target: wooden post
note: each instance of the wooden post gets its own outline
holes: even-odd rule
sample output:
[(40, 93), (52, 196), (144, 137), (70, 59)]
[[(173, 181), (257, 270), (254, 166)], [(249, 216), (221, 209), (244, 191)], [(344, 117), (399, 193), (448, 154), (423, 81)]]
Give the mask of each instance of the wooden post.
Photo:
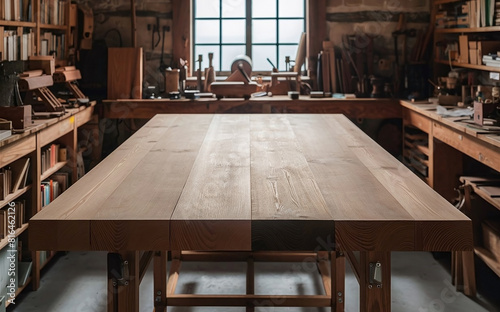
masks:
[(167, 300), (166, 294), (167, 288), (167, 278), (166, 280), (167, 272), (167, 251), (159, 251), (155, 252), (154, 259), (154, 312), (166, 312)]
[[(369, 311), (387, 312), (391, 312), (391, 273), (390, 252), (368, 252), (364, 251), (360, 253), (360, 312), (371, 312)], [(377, 263), (380, 264), (382, 282), (379, 286), (375, 283), (370, 283), (371, 267), (376, 265)]]
[(341, 251), (331, 252), (331, 287), (332, 291), (331, 295), (331, 312), (343, 312), (345, 308), (345, 256)]
[(122, 257), (123, 263), (128, 269), (128, 277), (123, 282), (117, 281), (115, 277), (119, 275), (116, 267), (111, 266), (108, 258), (108, 312), (139, 312), (139, 298), (140, 272), (139, 268), (140, 258), (139, 251), (134, 251), (130, 252), (123, 252), (117, 253)]
[(173, 22), (172, 30), (173, 58), (173, 63), (177, 68), (181, 68), (179, 62), (180, 58), (189, 61), (189, 65), (188, 74), (192, 73), (190, 69), (195, 68), (191, 63), (191, 60), (194, 60), (194, 57), (190, 59), (190, 46), (191, 30), (190, 32), (191, 24), (191, 8), (190, 1), (172, 0)]
[(136, 23), (136, 15), (135, 0), (131, 0), (131, 31), (132, 47), (137, 47)]

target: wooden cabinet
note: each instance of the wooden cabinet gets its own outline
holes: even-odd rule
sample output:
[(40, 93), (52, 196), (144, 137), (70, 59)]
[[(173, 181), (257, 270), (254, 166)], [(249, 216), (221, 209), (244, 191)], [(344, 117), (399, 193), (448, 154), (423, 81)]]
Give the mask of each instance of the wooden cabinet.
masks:
[[(28, 172), (26, 182), (22, 181), (19, 187), (10, 187), (10, 191), (0, 197), (0, 222), (0, 236), (4, 236), (0, 240), (0, 296), (5, 296), (7, 305), (11, 302), (7, 299), (16, 299), (9, 294), (12, 288), (16, 297), (30, 282), (35, 291), (39, 286), (41, 269), (51, 260), (55, 253), (51, 251), (29, 251), (28, 227), (28, 220), (42, 209), (47, 202), (43, 196), (48, 194), (49, 201), (53, 199), (78, 179), (77, 170), (77, 132), (79, 127), (91, 120), (94, 107), (71, 109), (62, 117), (46, 120), (36, 120), (34, 125), (22, 133), (16, 134), (0, 142), (0, 180), (4, 171), (12, 171), (12, 180), (17, 180), (13, 164), (28, 162)], [(14, 286), (10, 288), (3, 284), (11, 278), (4, 269), (6, 263), (1, 261), (6, 260), (12, 249), (17, 251), (16, 266), (16, 276)], [(21, 218), (7, 235), (3, 235), (3, 227), (9, 225), (4, 217), (9, 215), (9, 210), (14, 211), (15, 218)], [(63, 186), (60, 177), (68, 184)]]
[(68, 65), (68, 60), (72, 60), (75, 52), (76, 28), (76, 4), (71, 4), (71, 0), (5, 0), (0, 5), (0, 36), (1, 34), (0, 46), (1, 60), (27, 60), (29, 56), (55, 54), (57, 63), (61, 65)]

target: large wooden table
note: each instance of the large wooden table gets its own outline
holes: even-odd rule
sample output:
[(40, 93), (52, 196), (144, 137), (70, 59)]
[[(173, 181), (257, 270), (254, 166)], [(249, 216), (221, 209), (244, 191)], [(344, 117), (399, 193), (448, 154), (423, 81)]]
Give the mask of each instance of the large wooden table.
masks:
[[(156, 312), (163, 311), (166, 303), (184, 305), (189, 301), (207, 305), (246, 305), (249, 309), (266, 298), (278, 304), (304, 306), (314, 303), (338, 311), (343, 310), (343, 256), (350, 261), (360, 284), (361, 311), (390, 311), (390, 251), (443, 251), (472, 249), (471, 221), (385, 151), (342, 115), (157, 115), (120, 147), (51, 204), (30, 220), (30, 244), (32, 249), (65, 250), (104, 250), (119, 258), (122, 268), (125, 260), (130, 276), (125, 282), (114, 274), (113, 261), (109, 262), (110, 292), (110, 312), (115, 304), (119, 311), (138, 311), (138, 285), (147, 263), (147, 251), (155, 251), (155, 284)], [(247, 295), (187, 297), (172, 293), (179, 272), (174, 269), (166, 286), (166, 251), (172, 252), (172, 259), (182, 251), (227, 252), (255, 253), (256, 260), (262, 252), (311, 252), (326, 251), (331, 263), (330, 269), (324, 270), (324, 261), (319, 261), (327, 294), (313, 298), (283, 296), (282, 300), (271, 300), (277, 296), (253, 296), (253, 283), (247, 284)]]

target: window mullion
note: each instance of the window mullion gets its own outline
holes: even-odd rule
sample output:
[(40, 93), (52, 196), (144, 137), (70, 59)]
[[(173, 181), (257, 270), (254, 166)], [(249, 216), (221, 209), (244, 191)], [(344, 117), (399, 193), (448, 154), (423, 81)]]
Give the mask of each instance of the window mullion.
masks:
[(252, 58), (252, 0), (246, 0), (246, 55), (250, 57), (251, 60)]

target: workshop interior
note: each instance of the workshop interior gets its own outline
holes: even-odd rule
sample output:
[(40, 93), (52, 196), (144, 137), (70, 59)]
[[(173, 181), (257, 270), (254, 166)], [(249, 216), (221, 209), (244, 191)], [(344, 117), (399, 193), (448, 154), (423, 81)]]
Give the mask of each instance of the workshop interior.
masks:
[[(284, 305), (291, 311), (356, 311), (391, 311), (385, 304), (363, 306), (363, 301), (390, 302), (383, 294), (371, 297), (370, 292), (390, 287), (383, 261), (369, 261), (370, 267), (363, 270), (361, 250), (343, 251), (340, 235), (333, 251), (314, 253), (315, 290), (321, 289), (317, 299), (304, 296), (302, 280), (288, 269), (286, 283), (299, 294), (276, 300), (253, 291), (259, 285), (253, 262), (292, 262), (312, 255), (281, 247), (277, 254), (229, 254), (229, 259), (243, 259), (248, 266), (245, 296), (182, 297), (174, 291), (191, 291), (219, 270), (226, 280), (217, 283), (233, 284), (231, 266), (212, 267), (212, 271), (185, 266), (195, 276), (190, 283), (180, 278), (180, 260), (215, 263), (224, 249), (218, 245), (214, 252), (140, 250), (118, 243), (97, 258), (84, 259), (96, 251), (104, 252), (105, 238), (135, 227), (128, 210), (95, 232), (89, 223), (79, 223), (78, 207), (100, 203), (118, 207), (126, 201), (125, 180), (132, 193), (151, 181), (167, 182), (152, 177), (128, 181), (127, 177), (141, 166), (138, 154), (160, 168), (149, 175), (175, 175), (185, 169), (182, 164), (169, 171), (158, 163), (169, 161), (171, 154), (187, 152), (185, 164), (197, 145), (213, 143), (219, 130), (228, 138), (247, 124), (243, 121), (230, 129), (213, 121), (200, 143), (197, 136), (207, 121), (198, 115), (243, 116), (255, 121), (248, 138), (242, 136), (238, 150), (219, 142), (230, 160), (243, 156), (242, 142), (251, 141), (249, 149), (258, 151), (267, 137), (264, 129), (257, 136), (255, 126), (267, 123), (257, 116), (276, 117), (276, 127), (268, 126), (275, 144), (266, 145), (279, 159), (264, 161), (249, 151), (249, 166), (257, 166), (255, 173), (280, 163), (263, 185), (277, 197), (276, 212), (288, 204), (302, 206), (302, 195), (311, 200), (320, 190), (315, 179), (321, 174), (308, 169), (296, 179), (312, 181), (307, 195), (294, 187), (294, 167), (306, 162), (308, 167), (333, 165), (348, 168), (360, 162), (391, 192), (416, 176), (419, 182), (403, 188), (408, 197), (394, 197), (403, 206), (424, 195), (428, 187), (441, 198), (469, 222), (464, 227), (450, 228), (437, 224), (429, 234), (416, 225), (409, 231), (424, 242), (411, 247), (392, 248), (392, 311), (496, 311), (500, 311), (500, 43), (500, 1), (490, 0), (35, 0), (2, 0), (0, 4), (0, 235), (0, 311), (67, 311), (72, 304), (85, 311), (140, 311), (129, 300), (124, 309), (121, 290), (143, 279), (147, 287), (147, 303), (141, 302), (141, 311), (165, 311), (168, 304), (177, 304), (173, 311), (192, 311), (190, 305), (212, 307), (202, 311), (219, 311), (218, 303), (229, 311), (251, 311)], [(355, 126), (315, 132), (315, 122), (325, 125), (332, 114), (342, 114)], [(171, 142), (155, 145), (161, 117), (173, 128)], [(352, 280), (341, 290), (344, 281), (334, 280), (334, 271), (342, 270), (343, 256), (350, 262)], [(208, 145), (202, 145), (195, 163), (227, 165), (216, 160)], [(279, 201), (282, 191), (273, 181), (282, 174), (290, 184), (291, 203)], [(452, 231), (457, 240), (426, 247), (426, 237)], [(422, 224), (434, 218), (452, 218), (432, 212), (431, 205), (412, 216)], [(289, 129), (299, 129), (326, 139), (316, 147)], [(175, 125), (172, 116), (199, 121), (199, 130)], [(298, 237), (313, 230), (302, 228), (301, 216), (287, 223)], [(413, 276), (397, 270), (398, 262), (418, 266)], [(349, 283), (360, 284), (359, 296), (346, 301)], [(99, 275), (98, 300), (90, 295), (93, 275)], [(206, 223), (200, 236), (216, 239), (219, 234)], [(62, 294), (62, 282), (80, 289), (79, 294)], [(429, 265), (419, 264), (411, 252), (424, 251)], [(156, 196), (161, 187), (142, 187), (145, 198)], [(402, 280), (412, 285), (404, 295), (393, 290)], [(102, 236), (103, 245), (77, 244), (86, 234), (91, 242)], [(229, 165), (225, 176), (212, 176), (229, 185), (233, 165)], [(273, 266), (266, 273), (271, 284), (282, 267)], [(344, 152), (350, 150), (362, 151), (359, 159), (347, 160)], [(329, 150), (330, 140), (345, 140), (339, 151)], [(172, 265), (162, 269), (164, 281), (156, 277), (161, 261)], [(353, 236), (367, 234), (361, 219)], [(392, 217), (389, 207), (387, 214), (373, 217), (381, 222)], [(343, 174), (330, 179), (345, 179), (345, 185), (356, 181)], [(87, 288), (71, 275), (88, 277)], [(130, 244), (155, 239), (138, 235)], [(426, 294), (405, 300), (420, 289), (428, 289)], [(140, 251), (140, 262), (125, 257)], [(458, 246), (470, 236), (470, 249)], [(151, 150), (168, 155), (161, 159), (155, 158)], [(190, 169), (191, 175), (205, 167), (201, 164)], [(380, 251), (370, 239), (369, 252)], [(66, 261), (74, 261), (73, 269), (63, 268)], [(252, 223), (251, 234), (264, 225)], [(103, 263), (97, 273), (90, 263)], [(174, 233), (174, 217), (166, 231)], [(67, 206), (73, 209), (55, 212), (56, 207)], [(338, 191), (333, 189), (321, 195), (326, 198)], [(354, 202), (363, 195), (348, 193)], [(382, 149), (372, 154), (372, 142)], [(366, 176), (360, 170), (353, 170), (352, 175)], [(354, 138), (358, 130), (367, 140)], [(290, 115), (284, 126), (277, 121)], [(251, 200), (258, 200), (251, 185)], [(370, 211), (370, 198), (362, 199)], [(343, 227), (336, 223), (333, 236)], [(363, 188), (373, 190), (378, 187), (366, 184)], [(176, 133), (176, 127), (192, 132)], [(253, 241), (252, 250), (261, 246)], [(328, 121), (332, 128), (337, 121)]]

